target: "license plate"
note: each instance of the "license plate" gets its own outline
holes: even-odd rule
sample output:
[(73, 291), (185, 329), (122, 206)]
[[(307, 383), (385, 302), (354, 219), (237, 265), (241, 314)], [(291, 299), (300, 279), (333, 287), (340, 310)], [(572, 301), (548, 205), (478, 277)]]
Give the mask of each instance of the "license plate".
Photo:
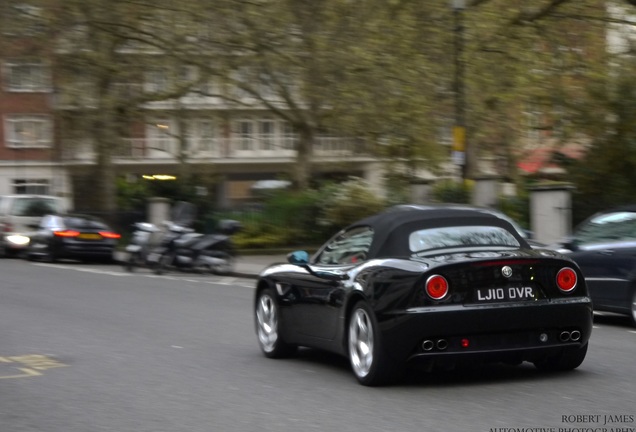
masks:
[(521, 287), (495, 288), (489, 288), (477, 289), (475, 298), (477, 302), (488, 302), (497, 301), (501, 302), (512, 301), (523, 301), (534, 300), (536, 297), (534, 288), (529, 286), (523, 286)]
[(79, 239), (88, 240), (98, 240), (102, 238), (101, 235), (92, 233), (80, 233), (78, 237)]

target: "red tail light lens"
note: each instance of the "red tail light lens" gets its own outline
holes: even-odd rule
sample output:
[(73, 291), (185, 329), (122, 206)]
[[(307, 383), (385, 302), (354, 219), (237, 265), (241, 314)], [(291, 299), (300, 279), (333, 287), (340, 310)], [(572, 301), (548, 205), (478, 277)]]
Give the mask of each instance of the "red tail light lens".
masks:
[(560, 270), (557, 274), (556, 280), (558, 288), (564, 293), (568, 293), (572, 291), (576, 287), (577, 283), (577, 275), (575, 271), (571, 268), (566, 267)]
[(64, 230), (62, 231), (54, 231), (54, 235), (58, 237), (75, 237), (79, 236), (80, 233), (78, 231), (70, 230)]
[(117, 239), (121, 238), (121, 235), (117, 233), (111, 232), (101, 231), (103, 232), (99, 232), (100, 235), (105, 238), (112, 239)]
[(447, 280), (443, 276), (437, 275), (433, 275), (427, 279), (426, 284), (426, 291), (429, 297), (435, 300), (440, 300), (444, 298), (448, 294), (449, 290), (449, 286)]

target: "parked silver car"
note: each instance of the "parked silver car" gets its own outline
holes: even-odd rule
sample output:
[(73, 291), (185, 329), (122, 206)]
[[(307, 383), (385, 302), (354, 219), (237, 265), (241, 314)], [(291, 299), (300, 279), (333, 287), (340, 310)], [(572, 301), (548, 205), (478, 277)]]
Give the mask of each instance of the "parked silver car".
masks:
[(0, 197), (0, 257), (16, 255), (26, 250), (29, 244), (31, 231), (34, 231), (30, 227), (39, 222), (40, 218), (46, 214), (51, 214), (64, 213), (66, 210), (66, 204), (63, 198), (53, 196), (41, 195), (5, 195)]

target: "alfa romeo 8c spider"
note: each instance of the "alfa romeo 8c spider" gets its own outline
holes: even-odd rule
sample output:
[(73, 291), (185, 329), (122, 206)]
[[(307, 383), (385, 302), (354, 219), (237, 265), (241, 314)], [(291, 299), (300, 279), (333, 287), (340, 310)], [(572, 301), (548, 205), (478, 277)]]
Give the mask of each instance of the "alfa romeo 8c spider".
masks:
[(484, 212), (437, 207), (397, 212), (382, 212), (359, 221), (341, 230), (311, 256), (305, 251), (290, 252), (287, 263), (274, 264), (262, 270), (257, 281), (253, 307), (257, 340), (264, 355), (272, 359), (293, 355), (299, 347), (327, 350), (348, 357), (354, 375), (361, 384), (372, 386), (394, 382), (402, 377), (407, 365), (416, 362), (428, 370), (446, 369), (489, 362), (513, 364), (532, 363), (540, 370), (563, 371), (578, 368), (585, 359), (592, 328), (592, 306), (581, 270), (570, 258), (555, 251), (532, 248), (508, 221)]

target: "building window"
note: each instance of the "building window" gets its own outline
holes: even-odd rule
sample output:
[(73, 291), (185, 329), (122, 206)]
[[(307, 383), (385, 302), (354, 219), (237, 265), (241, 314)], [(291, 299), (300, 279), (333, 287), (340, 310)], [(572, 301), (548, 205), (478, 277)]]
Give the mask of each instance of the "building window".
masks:
[(174, 129), (172, 123), (169, 119), (158, 119), (156, 122), (148, 124), (146, 131), (147, 141), (147, 147), (152, 150), (158, 150), (172, 154), (174, 146), (173, 145), (174, 139), (176, 135), (173, 133)]
[(275, 146), (275, 122), (272, 120), (260, 120), (259, 123), (259, 138), (261, 142), (261, 148), (264, 150), (274, 150)]
[(541, 113), (533, 106), (529, 106), (524, 113), (526, 120), (526, 138), (529, 144), (538, 144), (540, 141), (540, 128), (541, 122), (540, 124)]
[(150, 93), (159, 93), (168, 91), (170, 87), (170, 80), (168, 70), (165, 68), (159, 68), (146, 72), (145, 90)]
[(236, 129), (235, 131), (238, 137), (238, 150), (249, 151), (254, 150), (254, 123), (251, 121), (244, 120), (236, 122)]
[(0, 2), (0, 30), (3, 34), (11, 36), (33, 36), (43, 33), (46, 28), (43, 18), (42, 8), (27, 3), (15, 2)]
[(206, 152), (215, 150), (216, 132), (213, 121), (201, 119), (195, 121), (194, 133), (197, 138), (198, 142), (198, 150)]
[(47, 92), (51, 90), (50, 67), (39, 62), (25, 62), (14, 61), (5, 63), (6, 78), (5, 90), (12, 92)]
[(290, 123), (284, 121), (283, 126), (283, 148), (286, 150), (295, 150), (299, 141), (299, 136), (297, 132)]
[(50, 148), (52, 144), (52, 121), (48, 116), (42, 115), (36, 116), (8, 116), (5, 120), (5, 128), (7, 132), (6, 142), (9, 148)]
[(47, 179), (14, 179), (12, 182), (13, 194), (26, 194), (49, 195), (50, 193), (50, 181)]

